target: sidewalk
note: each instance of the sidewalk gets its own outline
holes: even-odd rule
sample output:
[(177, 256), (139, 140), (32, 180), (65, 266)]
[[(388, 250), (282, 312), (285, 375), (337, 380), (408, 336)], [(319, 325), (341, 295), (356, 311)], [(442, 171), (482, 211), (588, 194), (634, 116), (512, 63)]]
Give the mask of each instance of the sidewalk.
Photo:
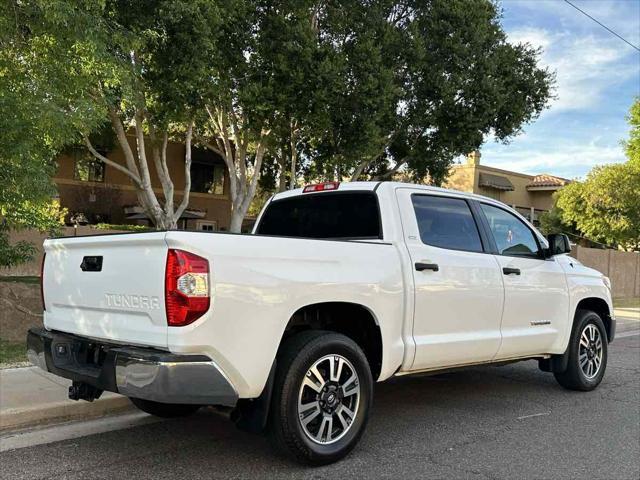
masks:
[(614, 313), (615, 317), (622, 317), (628, 320), (635, 320), (640, 321), (640, 308), (630, 307), (632, 308), (614, 308)]
[(102, 394), (101, 398), (93, 402), (68, 400), (67, 394), (71, 381), (47, 373), (36, 367), (26, 367), (22, 368), (12, 368), (0, 370), (0, 432), (33, 426), (39, 424), (100, 417), (105, 415), (128, 410), (133, 408), (131, 404), (127, 398), (117, 394), (106, 392)]

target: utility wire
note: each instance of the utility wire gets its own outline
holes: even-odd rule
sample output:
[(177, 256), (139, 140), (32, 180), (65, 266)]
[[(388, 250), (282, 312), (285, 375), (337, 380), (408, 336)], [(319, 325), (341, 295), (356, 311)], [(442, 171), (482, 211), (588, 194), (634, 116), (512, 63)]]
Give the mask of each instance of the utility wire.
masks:
[(568, 0), (564, 0), (565, 4), (566, 3), (581, 13), (586, 16), (617, 37), (623, 41), (636, 50), (640, 52), (640, 48), (637, 46), (631, 43), (610, 28), (605, 25), (601, 22), (584, 11)]

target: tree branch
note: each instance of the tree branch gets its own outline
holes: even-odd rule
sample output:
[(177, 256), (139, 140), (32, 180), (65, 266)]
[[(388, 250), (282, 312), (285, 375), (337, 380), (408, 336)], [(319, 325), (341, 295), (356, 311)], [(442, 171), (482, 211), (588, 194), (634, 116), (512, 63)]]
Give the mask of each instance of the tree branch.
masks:
[(168, 132), (164, 129), (162, 143), (159, 147), (158, 144), (155, 128), (151, 127), (150, 129), (152, 144), (152, 154), (157, 176), (161, 183), (165, 200), (164, 210), (166, 215), (173, 215), (173, 202), (174, 186), (167, 165), (166, 152), (168, 141)]
[(125, 167), (115, 162), (100, 154), (94, 147), (87, 136), (83, 134), (83, 139), (85, 144), (92, 155), (97, 159), (117, 170), (125, 174), (133, 180), (138, 187), (142, 186), (141, 185), (141, 181), (139, 177)]
[(108, 106), (108, 114), (120, 145), (123, 151), (128, 168), (131, 172), (135, 174), (138, 179), (138, 183), (141, 184), (140, 175), (133, 153), (127, 139), (123, 124), (116, 111), (113, 106)]
[(382, 174), (376, 176), (374, 180), (383, 180), (387, 179), (391, 177), (407, 162), (408, 158), (409, 157), (404, 157), (396, 163), (396, 164), (393, 168)]

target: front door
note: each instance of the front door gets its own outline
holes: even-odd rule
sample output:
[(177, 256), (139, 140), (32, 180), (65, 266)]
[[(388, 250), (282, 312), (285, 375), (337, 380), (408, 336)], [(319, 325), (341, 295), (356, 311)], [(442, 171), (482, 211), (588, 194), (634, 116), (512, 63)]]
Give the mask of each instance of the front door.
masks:
[(554, 343), (563, 339), (559, 332), (569, 331), (569, 304), (568, 289), (564, 272), (559, 263), (553, 257), (545, 259), (542, 253), (540, 243), (529, 226), (514, 214), (496, 205), (479, 203), (495, 243), (496, 253), (495, 257), (500, 265), (505, 291), (505, 298), (501, 329), (503, 339), (496, 360), (535, 354), (549, 353), (558, 348)]
[(411, 258), (411, 267), (413, 271), (415, 300), (413, 332), (416, 348), (412, 370), (430, 369), (488, 361), (492, 360), (499, 348), (501, 339), (500, 324), (503, 302), (503, 289), (502, 274), (493, 255), (486, 253), (470, 204), (464, 197), (410, 189), (398, 189), (398, 194), (405, 241)]

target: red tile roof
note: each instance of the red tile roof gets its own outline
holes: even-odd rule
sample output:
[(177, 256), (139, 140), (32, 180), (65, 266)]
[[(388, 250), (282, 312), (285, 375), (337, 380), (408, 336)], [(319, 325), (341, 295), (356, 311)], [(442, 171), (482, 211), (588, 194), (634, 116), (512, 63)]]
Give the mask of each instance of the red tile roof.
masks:
[(560, 187), (564, 186), (570, 182), (570, 180), (563, 178), (550, 175), (546, 174), (541, 174), (535, 176), (532, 181), (527, 184), (527, 187)]

